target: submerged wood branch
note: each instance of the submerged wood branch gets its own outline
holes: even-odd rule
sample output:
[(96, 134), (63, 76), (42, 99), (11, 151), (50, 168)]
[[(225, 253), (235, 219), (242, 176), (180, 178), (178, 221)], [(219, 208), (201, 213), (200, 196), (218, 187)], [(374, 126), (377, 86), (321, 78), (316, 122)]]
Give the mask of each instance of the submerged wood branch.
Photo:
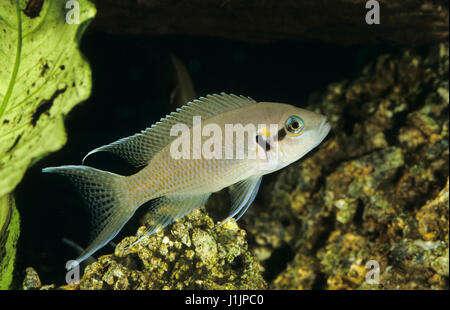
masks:
[(192, 0), (187, 1), (171, 0), (141, 0), (137, 1), (121, 0), (94, 0), (99, 13), (93, 25), (99, 30), (121, 34), (142, 34), (159, 35), (182, 34), (221, 37), (229, 39), (258, 42), (268, 42), (286, 39), (309, 41), (318, 40), (340, 45), (374, 43), (384, 42), (400, 44), (424, 44), (448, 39), (448, 0), (407, 0), (399, 1), (378, 0), (380, 7), (380, 25), (367, 25), (364, 18), (368, 11), (365, 7), (367, 0), (338, 0), (334, 1), (300, 0)]

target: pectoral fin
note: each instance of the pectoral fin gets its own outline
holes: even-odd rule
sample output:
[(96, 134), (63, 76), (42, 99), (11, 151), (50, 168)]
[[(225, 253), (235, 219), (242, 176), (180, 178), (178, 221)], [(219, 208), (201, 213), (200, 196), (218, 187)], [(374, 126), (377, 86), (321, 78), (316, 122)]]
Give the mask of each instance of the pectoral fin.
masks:
[(237, 222), (247, 210), (255, 198), (260, 186), (262, 176), (255, 176), (241, 181), (235, 184), (230, 187), (231, 204), (231, 208), (229, 216), (219, 224), (216, 228), (222, 225), (232, 218), (234, 217)]

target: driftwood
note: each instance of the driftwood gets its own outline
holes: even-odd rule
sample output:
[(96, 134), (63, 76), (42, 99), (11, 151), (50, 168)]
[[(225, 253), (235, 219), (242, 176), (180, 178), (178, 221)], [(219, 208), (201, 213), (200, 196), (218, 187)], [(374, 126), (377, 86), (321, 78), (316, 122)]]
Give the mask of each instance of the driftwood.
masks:
[(268, 42), (286, 39), (309, 41), (318, 40), (341, 45), (385, 42), (412, 45), (425, 44), (448, 39), (448, 0), (378, 0), (380, 7), (380, 25), (369, 25), (365, 22), (366, 8), (366, 0), (332, 0), (328, 1), (314, 0), (134, 0), (94, 0), (98, 10), (98, 15), (94, 23), (95, 28), (103, 31), (120, 34), (144, 34), (157, 35), (180, 34), (210, 36), (257, 42)]

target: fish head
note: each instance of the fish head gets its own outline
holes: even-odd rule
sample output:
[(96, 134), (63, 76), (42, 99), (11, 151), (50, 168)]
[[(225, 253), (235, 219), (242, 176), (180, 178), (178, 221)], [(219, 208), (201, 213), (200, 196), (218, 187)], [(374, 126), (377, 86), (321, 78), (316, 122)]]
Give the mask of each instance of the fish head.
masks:
[(272, 171), (280, 169), (300, 159), (323, 141), (329, 132), (331, 128), (326, 116), (321, 114), (286, 104), (272, 103), (267, 121), (272, 124), (276, 124), (277, 132), (270, 134), (271, 149), (267, 153), (267, 161), (274, 163), (269, 166)]

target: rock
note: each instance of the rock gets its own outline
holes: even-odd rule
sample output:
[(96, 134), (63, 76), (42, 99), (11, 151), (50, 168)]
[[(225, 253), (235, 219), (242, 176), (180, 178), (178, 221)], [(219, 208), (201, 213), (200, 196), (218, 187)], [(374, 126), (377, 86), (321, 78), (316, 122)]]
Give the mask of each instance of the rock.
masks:
[(315, 261), (312, 257), (298, 253), (295, 257), (292, 263), (287, 267), (285, 271), (281, 274), (273, 281), (271, 285), (271, 289), (291, 289), (301, 290), (312, 289), (317, 277), (314, 266), (315, 265)]
[(25, 271), (26, 274), (22, 284), (22, 288), (25, 290), (40, 289), (42, 285), (39, 276), (35, 270), (31, 267), (27, 267)]
[(365, 265), (368, 260), (373, 259), (369, 243), (364, 237), (351, 233), (346, 233), (343, 235), (338, 231), (334, 231), (331, 235), (326, 246), (319, 251), (317, 255), (320, 261), (320, 268), (323, 273), (327, 275), (327, 285), (328, 289), (346, 289), (350, 287), (356, 287), (364, 281), (366, 272)]
[(435, 199), (428, 202), (416, 213), (416, 218), (418, 225), (418, 230), (423, 240), (427, 241), (442, 240), (448, 240), (449, 234), (448, 216), (449, 212), (449, 204), (448, 179), (446, 186)]
[(232, 221), (214, 230), (214, 224), (210, 217), (206, 215), (204, 208), (195, 211), (161, 231), (149, 237), (145, 237), (140, 243), (135, 246), (130, 247), (144, 232), (144, 226), (139, 229), (137, 236), (124, 238), (117, 246), (114, 254), (100, 257), (97, 262), (87, 266), (80, 282), (70, 287), (66, 286), (61, 288), (70, 289), (133, 289), (264, 289), (267, 285), (262, 276), (263, 269), (247, 249), (246, 233)]

